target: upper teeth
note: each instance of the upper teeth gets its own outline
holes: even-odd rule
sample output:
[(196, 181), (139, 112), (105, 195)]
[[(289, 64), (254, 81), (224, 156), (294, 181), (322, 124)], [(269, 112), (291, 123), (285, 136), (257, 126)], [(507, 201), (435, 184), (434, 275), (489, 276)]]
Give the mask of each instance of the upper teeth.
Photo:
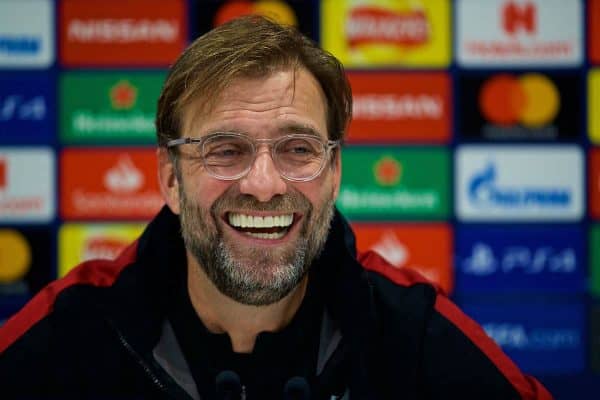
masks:
[(270, 216), (255, 216), (240, 214), (229, 213), (228, 216), (229, 222), (232, 226), (244, 228), (262, 228), (283, 227), (287, 227), (291, 225), (293, 220), (293, 214)]

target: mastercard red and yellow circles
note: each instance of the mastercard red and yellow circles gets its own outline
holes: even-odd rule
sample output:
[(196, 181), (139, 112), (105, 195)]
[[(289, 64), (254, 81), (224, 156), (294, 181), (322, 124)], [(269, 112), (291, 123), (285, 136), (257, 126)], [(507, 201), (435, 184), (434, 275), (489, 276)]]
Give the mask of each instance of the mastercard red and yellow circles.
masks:
[(496, 75), (485, 82), (481, 89), (479, 101), (481, 111), (485, 118), (493, 123), (508, 126), (518, 124), (534, 128), (548, 124), (555, 118), (560, 108), (560, 95), (554, 83), (547, 77), (538, 73), (530, 73), (519, 76), (508, 74)]
[(24, 278), (30, 267), (32, 258), (30, 245), (21, 233), (12, 229), (0, 229), (0, 284), (8, 284), (16, 282)]
[(255, 14), (265, 16), (271, 18), (281, 24), (294, 26), (298, 25), (296, 16), (292, 8), (284, 2), (279, 0), (260, 0), (256, 1), (242, 0), (226, 2), (218, 11), (215, 15), (214, 20), (214, 25), (217, 26), (235, 18), (245, 15)]

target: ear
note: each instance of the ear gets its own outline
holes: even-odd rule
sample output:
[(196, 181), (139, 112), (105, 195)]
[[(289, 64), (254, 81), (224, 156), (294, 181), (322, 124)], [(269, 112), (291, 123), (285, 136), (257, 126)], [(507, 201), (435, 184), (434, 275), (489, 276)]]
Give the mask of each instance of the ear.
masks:
[(338, 147), (335, 152), (334, 158), (332, 166), (333, 191), (333, 200), (335, 201), (337, 198), (339, 193), (341, 182), (341, 172), (342, 168), (341, 161), (341, 148)]
[(179, 193), (179, 183), (175, 172), (175, 168), (166, 148), (161, 147), (157, 150), (158, 168), (158, 176), (161, 193), (163, 198), (173, 213), (178, 214), (180, 213)]

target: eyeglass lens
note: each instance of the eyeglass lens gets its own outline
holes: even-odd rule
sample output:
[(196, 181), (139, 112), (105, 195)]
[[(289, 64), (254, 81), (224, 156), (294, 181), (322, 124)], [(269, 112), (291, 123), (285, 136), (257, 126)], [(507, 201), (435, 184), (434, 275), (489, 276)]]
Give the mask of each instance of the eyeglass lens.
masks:
[[(247, 138), (231, 135), (215, 135), (204, 141), (201, 150), (205, 165), (209, 172), (219, 177), (230, 178), (238, 176), (246, 172), (251, 166), (256, 151), (253, 142)], [(283, 176), (294, 179), (302, 179), (312, 177), (319, 172), (323, 165), (327, 152), (322, 142), (316, 138), (302, 137), (292, 137), (279, 140), (273, 145), (272, 156), (276, 167)]]

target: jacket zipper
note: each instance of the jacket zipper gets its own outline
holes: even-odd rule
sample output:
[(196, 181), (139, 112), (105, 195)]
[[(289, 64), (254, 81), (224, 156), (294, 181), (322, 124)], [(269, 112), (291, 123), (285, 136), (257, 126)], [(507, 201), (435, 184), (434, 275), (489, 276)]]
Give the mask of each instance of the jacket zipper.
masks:
[(155, 375), (147, 364), (131, 346), (119, 331), (117, 331), (120, 343), (123, 345), (128, 352), (136, 361), (143, 369), (146, 374), (161, 391), (168, 395), (169, 395), (167, 388), (163, 382)]
[[(152, 381), (155, 386), (163, 393), (168, 397), (172, 399), (176, 397), (172, 394), (169, 390), (166, 384), (161, 380), (147, 363), (135, 350), (128, 342), (114, 323), (109, 319), (106, 320), (112, 327), (116, 333), (118, 337), (119, 341), (126, 350), (135, 360), (139, 366), (143, 369), (145, 373)], [(185, 396), (186, 400), (192, 400), (190, 396)]]

